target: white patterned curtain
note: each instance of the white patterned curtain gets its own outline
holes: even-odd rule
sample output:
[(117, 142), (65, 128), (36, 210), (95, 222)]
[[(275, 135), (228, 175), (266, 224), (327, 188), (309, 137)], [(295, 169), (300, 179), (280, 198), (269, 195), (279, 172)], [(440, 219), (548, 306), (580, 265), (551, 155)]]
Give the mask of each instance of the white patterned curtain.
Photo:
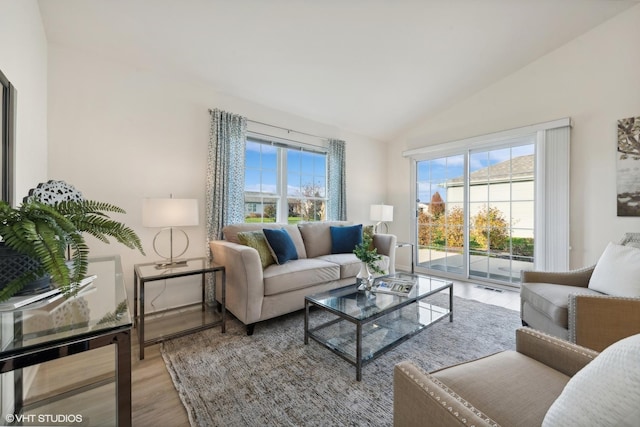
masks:
[[(222, 228), (229, 224), (240, 223), (244, 221), (244, 174), (246, 131), (246, 118), (242, 116), (215, 109), (210, 111), (211, 121), (208, 148), (207, 177), (205, 201), (206, 211), (207, 252), (209, 240), (217, 240), (222, 238)], [(214, 302), (214, 285), (212, 277), (207, 290), (207, 297), (210, 302)]]
[(328, 166), (328, 193), (329, 197), (327, 211), (327, 220), (338, 221), (343, 221), (347, 219), (346, 192), (345, 166), (346, 150), (346, 142), (341, 140), (329, 139)]

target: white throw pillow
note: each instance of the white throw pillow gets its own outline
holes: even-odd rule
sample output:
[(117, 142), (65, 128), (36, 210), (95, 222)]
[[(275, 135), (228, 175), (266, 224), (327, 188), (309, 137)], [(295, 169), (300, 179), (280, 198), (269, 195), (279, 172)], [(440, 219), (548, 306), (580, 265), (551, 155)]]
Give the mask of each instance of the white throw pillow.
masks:
[(543, 422), (542, 427), (593, 426), (638, 426), (640, 419), (640, 334), (623, 339), (611, 345), (581, 370), (568, 382), (563, 391), (548, 410)]
[(589, 288), (609, 295), (624, 297), (640, 297), (640, 249), (635, 247), (609, 243), (604, 252), (597, 263), (588, 285)]

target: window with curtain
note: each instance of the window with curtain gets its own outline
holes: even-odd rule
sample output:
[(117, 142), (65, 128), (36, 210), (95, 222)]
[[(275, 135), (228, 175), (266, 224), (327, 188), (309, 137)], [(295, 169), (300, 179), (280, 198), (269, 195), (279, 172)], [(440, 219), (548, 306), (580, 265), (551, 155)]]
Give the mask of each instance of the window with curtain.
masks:
[(246, 142), (245, 163), (245, 190), (244, 194), (245, 214), (245, 222), (264, 222), (293, 223), (326, 220), (328, 196), (327, 183), (327, 151), (322, 147), (312, 147), (281, 142), (248, 135)]

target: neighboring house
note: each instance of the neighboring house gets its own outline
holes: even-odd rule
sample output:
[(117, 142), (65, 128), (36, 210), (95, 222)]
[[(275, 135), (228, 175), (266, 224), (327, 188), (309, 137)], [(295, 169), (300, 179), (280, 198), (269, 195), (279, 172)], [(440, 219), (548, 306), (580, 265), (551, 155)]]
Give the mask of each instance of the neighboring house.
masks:
[[(488, 204), (492, 207), (497, 207), (504, 215), (504, 219), (510, 222), (514, 237), (533, 237), (534, 221), (534, 197), (535, 193), (534, 178), (534, 154), (518, 157), (477, 170), (470, 174), (470, 216), (474, 217), (480, 210)], [(446, 203), (447, 209), (457, 206), (463, 207), (464, 193), (464, 177), (458, 177), (447, 181), (443, 185), (446, 189)]]

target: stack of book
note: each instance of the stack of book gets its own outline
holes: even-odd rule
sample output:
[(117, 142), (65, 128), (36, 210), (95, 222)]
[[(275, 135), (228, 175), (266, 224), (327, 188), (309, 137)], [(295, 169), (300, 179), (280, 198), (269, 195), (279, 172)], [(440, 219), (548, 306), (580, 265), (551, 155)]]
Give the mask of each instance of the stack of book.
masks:
[(372, 292), (386, 293), (391, 294), (405, 296), (410, 295), (416, 285), (416, 279), (408, 276), (400, 277), (389, 276), (385, 277), (376, 278), (371, 288)]

